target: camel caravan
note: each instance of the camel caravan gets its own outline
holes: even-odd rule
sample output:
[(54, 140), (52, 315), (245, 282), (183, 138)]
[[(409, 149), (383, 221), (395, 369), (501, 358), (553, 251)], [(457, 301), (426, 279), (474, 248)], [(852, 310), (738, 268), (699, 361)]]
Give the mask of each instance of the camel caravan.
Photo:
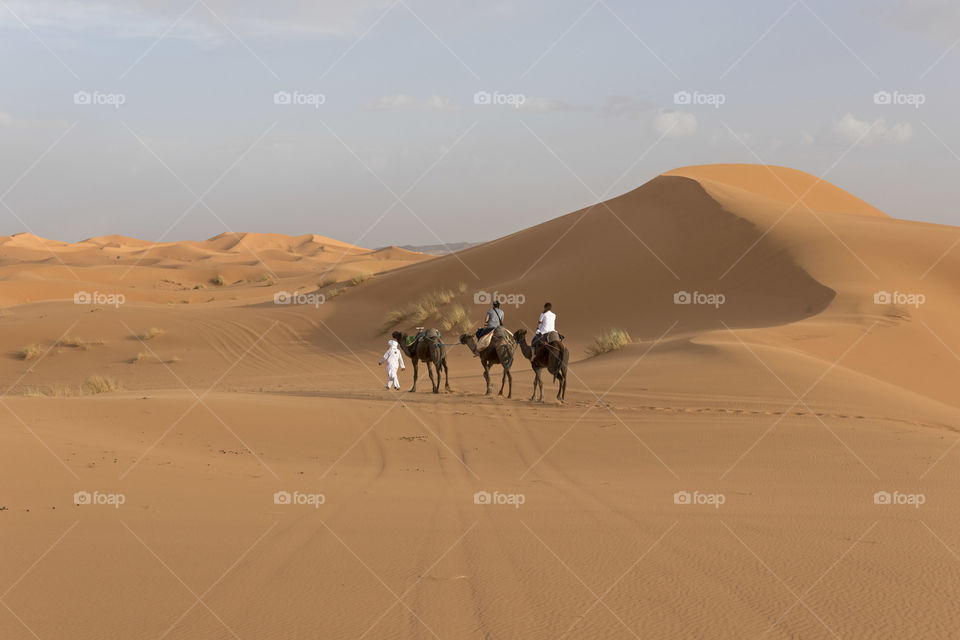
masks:
[(563, 343), (563, 336), (555, 330), (556, 317), (550, 303), (546, 303), (539, 319), (537, 329), (529, 345), (526, 340), (527, 330), (521, 329), (511, 332), (503, 326), (504, 314), (496, 300), (487, 312), (482, 327), (473, 334), (461, 334), (458, 343), (445, 344), (438, 329), (418, 327), (415, 335), (394, 331), (381, 363), (387, 362), (388, 389), (399, 389), (397, 371), (405, 369), (403, 354), (413, 363), (413, 383), (410, 392), (416, 392), (419, 362), (425, 362), (433, 393), (439, 393), (442, 374), (445, 391), (450, 391), (446, 348), (458, 344), (466, 345), (481, 362), (487, 395), (492, 393), (490, 369), (495, 365), (501, 366), (503, 371), (498, 397), (507, 389), (507, 398), (512, 398), (512, 367), (518, 347), (524, 358), (530, 362), (534, 375), (533, 393), (529, 399), (543, 401), (543, 369), (547, 371), (558, 385), (557, 401), (564, 402), (570, 353)]

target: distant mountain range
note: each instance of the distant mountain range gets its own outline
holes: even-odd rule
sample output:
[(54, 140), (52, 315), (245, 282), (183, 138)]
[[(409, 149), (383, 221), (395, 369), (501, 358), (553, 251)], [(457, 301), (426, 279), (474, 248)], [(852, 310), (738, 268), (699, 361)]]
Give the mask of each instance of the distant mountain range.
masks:
[(398, 248), (433, 255), (444, 255), (472, 247), (484, 243), (480, 242), (471, 243), (467, 242), (453, 242), (455, 243), (424, 245), (403, 245)]

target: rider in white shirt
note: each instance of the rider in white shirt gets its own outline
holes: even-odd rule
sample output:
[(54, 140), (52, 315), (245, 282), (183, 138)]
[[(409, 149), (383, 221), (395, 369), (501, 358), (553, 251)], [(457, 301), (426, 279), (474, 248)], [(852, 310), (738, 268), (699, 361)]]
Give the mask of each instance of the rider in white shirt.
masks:
[(538, 322), (538, 327), (534, 336), (533, 343), (534, 344), (538, 343), (546, 334), (555, 331), (556, 316), (552, 311), (552, 306), (550, 302), (544, 303), (544, 311), (540, 314)]

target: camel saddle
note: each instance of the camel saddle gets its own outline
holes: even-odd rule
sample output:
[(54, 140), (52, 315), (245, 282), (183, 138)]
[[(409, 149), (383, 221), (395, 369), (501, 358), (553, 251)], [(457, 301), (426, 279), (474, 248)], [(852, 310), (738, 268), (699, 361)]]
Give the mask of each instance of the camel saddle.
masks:
[(479, 339), (476, 348), (478, 352), (488, 348), (495, 334), (496, 335), (502, 338), (504, 337), (512, 341), (513, 339), (513, 334), (508, 330), (502, 327), (498, 327), (489, 332)]
[(421, 340), (426, 339), (432, 340), (438, 342), (442, 342), (442, 337), (437, 329), (429, 329), (419, 332), (415, 335), (406, 337), (406, 348), (415, 349)]

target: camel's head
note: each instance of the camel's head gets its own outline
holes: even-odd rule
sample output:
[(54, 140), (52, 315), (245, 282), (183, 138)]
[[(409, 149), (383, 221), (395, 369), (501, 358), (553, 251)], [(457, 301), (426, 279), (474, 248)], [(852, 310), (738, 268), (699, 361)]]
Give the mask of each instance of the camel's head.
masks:
[(462, 334), (459, 339), (460, 344), (468, 345), (471, 337), (469, 334)]
[(401, 332), (399, 331), (395, 331), (391, 334), (392, 338), (398, 342), (398, 344), (403, 344), (403, 339), (402, 341), (403, 336)]
[(513, 332), (515, 339), (519, 342), (525, 341), (525, 336), (527, 332), (526, 329), (520, 329)]

